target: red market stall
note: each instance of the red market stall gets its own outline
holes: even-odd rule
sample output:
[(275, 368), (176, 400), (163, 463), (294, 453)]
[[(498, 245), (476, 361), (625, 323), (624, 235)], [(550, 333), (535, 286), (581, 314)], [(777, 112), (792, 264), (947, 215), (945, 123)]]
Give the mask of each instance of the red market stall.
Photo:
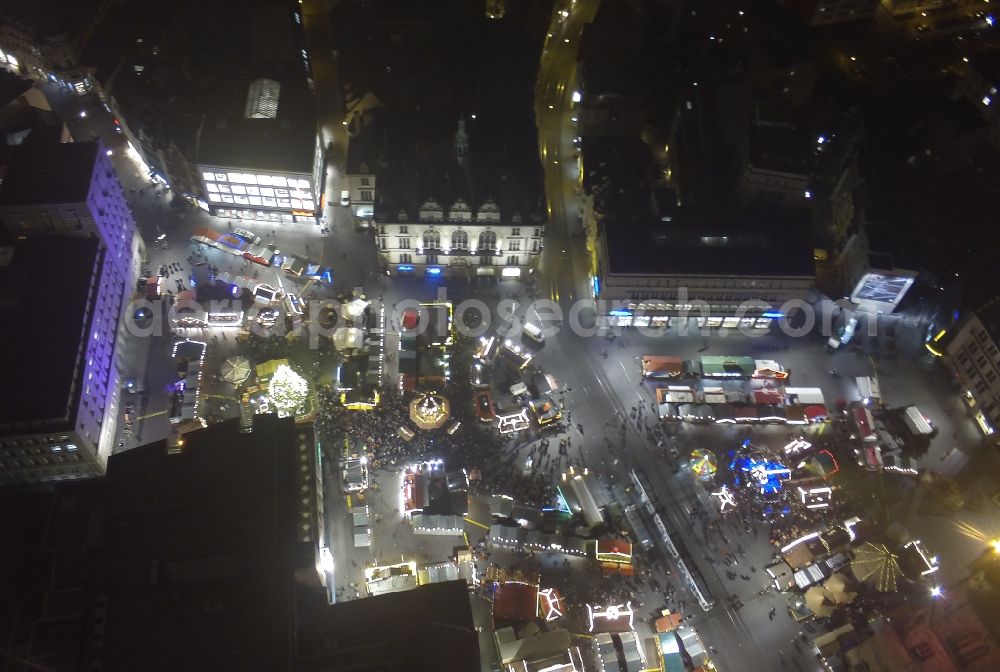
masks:
[(825, 406), (815, 405), (810, 405), (805, 407), (804, 412), (807, 419), (810, 423), (821, 422), (827, 420), (829, 414), (828, 410)]

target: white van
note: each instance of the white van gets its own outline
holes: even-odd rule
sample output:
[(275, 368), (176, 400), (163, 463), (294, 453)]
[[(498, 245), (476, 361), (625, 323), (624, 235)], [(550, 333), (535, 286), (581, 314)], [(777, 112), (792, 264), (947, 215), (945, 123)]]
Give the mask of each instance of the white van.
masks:
[(538, 343), (544, 343), (544, 335), (542, 332), (541, 328), (531, 323), (525, 322), (523, 326), (523, 334), (532, 340)]
[(350, 205), (350, 192), (347, 190), (342, 190), (340, 198), (340, 206), (346, 207)]

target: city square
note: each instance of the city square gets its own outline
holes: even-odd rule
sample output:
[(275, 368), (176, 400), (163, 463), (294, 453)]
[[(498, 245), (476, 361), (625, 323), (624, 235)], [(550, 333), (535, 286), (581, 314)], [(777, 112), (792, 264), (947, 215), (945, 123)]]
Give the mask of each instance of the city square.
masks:
[[(0, 669), (171, 669), (587, 671), (992, 670), (1000, 666), (1000, 636), (993, 617), (1000, 589), (1000, 490), (995, 427), (1000, 418), (1000, 311), (986, 243), (941, 241), (914, 204), (932, 209), (928, 173), (956, 187), (956, 170), (993, 176), (992, 140), (962, 132), (995, 123), (987, 75), (975, 70), (995, 49), (986, 5), (843, 1), (769, 6), (584, 0), (406, 3), (268, 2), (203, 8), (209, 20), (237, 19), (249, 45), (195, 50), (190, 64), (171, 61), (188, 39), (159, 29), (176, 10), (125, 0), (110, 21), (94, 13), (95, 42), (76, 68), (51, 66), (0, 31), (9, 153), (0, 153), (0, 308), (12, 379), (0, 415), (0, 538), (9, 537), (1, 631), (9, 642)], [(882, 148), (874, 139), (897, 109), (883, 89), (925, 83), (943, 102)], [(212, 29), (200, 26), (190, 41), (215, 45)], [(183, 96), (163, 96), (172, 81), (189, 81)]]

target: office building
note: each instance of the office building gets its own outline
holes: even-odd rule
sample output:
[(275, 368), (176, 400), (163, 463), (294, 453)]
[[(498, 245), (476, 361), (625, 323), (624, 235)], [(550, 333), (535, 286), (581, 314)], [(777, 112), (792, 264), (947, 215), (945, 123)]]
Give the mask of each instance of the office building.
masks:
[[(962, 398), (969, 412), (984, 435), (996, 438), (996, 430), (1000, 425), (1000, 338), (1000, 297), (989, 302), (974, 312), (968, 313), (948, 335), (943, 349), (961, 387)], [(940, 347), (937, 342), (931, 342), (930, 347)]]
[(107, 282), (133, 285), (138, 276), (142, 245), (124, 191), (109, 157), (98, 142), (79, 142), (44, 146), (20, 148), (13, 158), (0, 193), (0, 219), (12, 235), (18, 237), (45, 234), (97, 237), (106, 253), (104, 259)]
[(201, 131), (196, 162), (204, 186), (199, 196), (213, 214), (225, 217), (283, 222), (315, 220), (320, 209), (323, 169), (323, 148), (319, 138), (313, 99), (307, 87), (305, 77), (296, 67), (283, 67), (276, 73), (244, 80), (246, 96), (243, 101), (233, 97), (222, 100)]
[(8, 382), (0, 393), (0, 486), (84, 478), (102, 474), (112, 449), (120, 386), (114, 354), (123, 287), (105, 281), (105, 252), (96, 238), (37, 235), (8, 248), (7, 263), (0, 262), (0, 346), (4, 350)]
[[(679, 194), (687, 182), (682, 174), (668, 185), (650, 189), (648, 177), (655, 169), (651, 149), (638, 139), (584, 139), (584, 190), (591, 195), (584, 212), (584, 227), (590, 260), (591, 290), (612, 325), (663, 326), (681, 324), (687, 317), (707, 319), (708, 326), (737, 326), (743, 317), (753, 327), (765, 327), (772, 318), (767, 317), (791, 299), (806, 299), (815, 282), (810, 213), (798, 206), (751, 203), (741, 207), (735, 199), (709, 207), (686, 206)], [(710, 193), (712, 187), (694, 184), (692, 192), (700, 188)]]
[[(32, 388), (37, 398), (30, 402), (27, 396), (12, 396), (10, 405), (4, 404), (3, 434), (7, 459), (17, 460), (6, 473), (8, 482), (58, 480), (102, 473), (113, 446), (121, 383), (118, 362), (122, 335), (121, 318), (139, 274), (141, 241), (116, 174), (107, 155), (98, 143), (73, 143), (61, 145), (17, 148), (0, 189), (0, 218), (12, 238), (24, 239), (15, 244), (7, 274), (20, 280), (4, 285), (10, 320), (4, 320), (5, 337), (25, 354), (12, 360), (25, 371), (14, 380), (27, 381), (43, 376), (44, 367), (52, 367), (50, 383)], [(67, 461), (52, 457), (70, 453), (85, 455), (86, 469), (75, 459)], [(26, 329), (39, 337), (25, 339)]]
[(770, 323), (770, 316), (791, 300), (805, 300), (815, 283), (815, 269), (809, 239), (808, 212), (755, 208), (716, 215), (718, 219), (692, 213), (671, 214), (669, 222), (647, 216), (623, 222), (605, 216), (596, 225), (595, 271), (592, 277), (594, 297), (603, 300), (611, 324), (643, 326), (675, 326), (688, 317), (708, 319), (708, 326), (735, 326), (745, 320), (744, 326), (763, 327)]
[[(189, 0), (159, 5), (153, 13), (144, 2), (129, 0), (122, 3), (93, 40), (83, 58), (91, 64), (104, 101), (115, 116), (130, 151), (144, 164), (151, 178), (170, 186), (176, 194), (219, 216), (280, 222), (315, 218), (322, 204), (323, 145), (319, 142), (310, 61), (302, 36), (302, 9), (299, 4), (258, 0), (219, 0), (209, 4)], [(217, 28), (222, 24), (233, 39), (220, 43)], [(186, 53), (183, 65), (172, 55)], [(198, 21), (186, 20), (194, 11)]]

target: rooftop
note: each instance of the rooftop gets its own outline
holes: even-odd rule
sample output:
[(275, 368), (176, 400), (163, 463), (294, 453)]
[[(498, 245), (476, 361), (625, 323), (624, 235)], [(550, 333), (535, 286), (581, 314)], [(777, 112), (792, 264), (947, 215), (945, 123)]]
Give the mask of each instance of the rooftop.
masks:
[[(579, 56), (582, 91), (590, 96), (624, 94), (647, 94), (649, 89), (648, 79), (652, 65), (644, 48), (646, 30), (651, 27), (649, 17), (638, 10), (636, 3), (601, 3), (594, 21), (584, 26), (581, 36)], [(631, 39), (623, 40), (622, 35), (629, 35)]]
[[(11, 266), (0, 269), (0, 347), (5, 359), (5, 374), (12, 383), (0, 387), (0, 433), (11, 431), (9, 423), (44, 422), (60, 427), (71, 422), (79, 390), (74, 381), (81, 374), (84, 363), (81, 343), (90, 325), (91, 290), (99, 272), (99, 241), (93, 238), (36, 236), (17, 243)], [(58, 320), (59, 328), (51, 328), (54, 319)], [(40, 427), (30, 431), (46, 431)]]
[(106, 669), (123, 670), (236, 669), (291, 670), (294, 618), (294, 571), (313, 567), (313, 544), (299, 539), (300, 444), (308, 457), (314, 453), (314, 440), (300, 437), (293, 419), (256, 415), (252, 433), (242, 434), (236, 419), (186, 434), (182, 453), (169, 455), (165, 440), (110, 457), (107, 478), (108, 493), (103, 545), (93, 569), (107, 589), (109, 603), (103, 647), (94, 652)]
[[(252, 74), (234, 78), (232, 86), (221, 88), (218, 97), (210, 107), (201, 133), (198, 147), (197, 162), (202, 165), (305, 174), (312, 174), (318, 132), (313, 98), (306, 85), (305, 76), (295, 62), (281, 64), (267, 64), (253, 69)], [(269, 79), (280, 85), (274, 118), (246, 118), (248, 90), (262, 79)]]
[(745, 210), (702, 214), (679, 211), (669, 222), (658, 221), (649, 216), (628, 220), (604, 220), (609, 272), (613, 274), (742, 275), (762, 277), (814, 277), (815, 273), (812, 248), (809, 239), (809, 213), (804, 210), (783, 211), (778, 209), (759, 206)]
[(385, 127), (383, 110), (375, 109), (366, 115), (363, 129), (351, 138), (348, 147), (346, 163), (346, 173), (351, 174), (374, 173), (381, 168), (385, 151), (387, 133)]
[[(197, 0), (179, 0), (169, 3), (151, 3), (144, 0), (125, 0), (110, 13), (80, 59), (95, 70), (97, 78), (123, 111), (130, 129), (154, 147), (163, 148), (172, 143), (189, 158), (231, 166), (261, 167), (280, 172), (311, 172), (316, 131), (314, 100), (307, 88), (300, 50), (300, 28), (294, 21), (295, 4), (262, 0), (216, 0), (208, 4)], [(244, 119), (248, 89), (258, 79), (272, 79), (281, 85), (276, 119)], [(218, 26), (223, 24), (234, 39), (218, 40)], [(187, 20), (196, 14), (198, 21)]]
[(791, 122), (769, 120), (758, 115), (749, 122), (749, 148), (748, 163), (754, 168), (808, 176), (812, 170), (812, 155), (815, 141), (806, 130)]
[[(474, 210), (489, 199), (496, 202), (505, 221), (517, 214), (544, 222), (543, 173), (538, 153), (533, 91), (538, 57), (548, 21), (533, 2), (509, 2), (503, 21), (488, 21), (479, 5), (456, 0), (417, 5), (403, 2), (369, 3), (341, 3), (333, 12), (333, 26), (338, 49), (338, 65), (348, 107), (371, 91), (385, 107), (384, 164), (379, 171), (375, 219), (393, 222), (402, 210), (414, 221), (421, 204), (432, 198), (447, 209), (460, 198)], [(467, 152), (460, 162), (455, 149), (460, 122), (465, 126)]]
[(83, 203), (87, 201), (100, 144), (95, 142), (75, 142), (41, 146), (25, 146), (18, 149), (14, 156), (0, 190), (0, 207), (51, 204)]
[(446, 670), (450, 672), (476, 672), (480, 669), (478, 636), (474, 629), (467, 583), (463, 580), (427, 584), (411, 590), (391, 593), (343, 603), (330, 608), (318, 600), (302, 600), (296, 605), (300, 620), (298, 632), (298, 663), (296, 669), (301, 672), (408, 672), (415, 670)]

